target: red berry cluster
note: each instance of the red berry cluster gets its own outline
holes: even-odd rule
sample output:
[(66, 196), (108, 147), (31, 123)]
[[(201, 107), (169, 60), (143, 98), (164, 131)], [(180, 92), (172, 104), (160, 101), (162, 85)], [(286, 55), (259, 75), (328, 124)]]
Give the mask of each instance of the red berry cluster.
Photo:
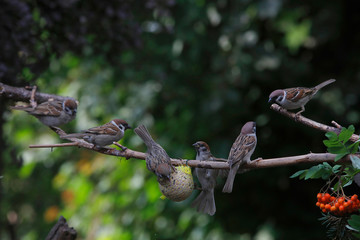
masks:
[(342, 216), (349, 213), (352, 213), (360, 209), (360, 200), (359, 200), (357, 195), (355, 193), (354, 195), (350, 197), (344, 196), (338, 197), (332, 196), (328, 193), (318, 193), (317, 196), (318, 202), (317, 200), (316, 206), (317, 206), (325, 213), (330, 212), (335, 215), (338, 216)]

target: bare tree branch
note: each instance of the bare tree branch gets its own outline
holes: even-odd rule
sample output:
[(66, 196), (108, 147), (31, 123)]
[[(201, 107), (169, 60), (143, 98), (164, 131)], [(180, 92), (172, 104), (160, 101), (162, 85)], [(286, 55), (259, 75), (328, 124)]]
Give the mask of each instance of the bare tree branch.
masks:
[[(334, 132), (338, 134), (341, 132), (341, 126), (334, 121), (332, 121), (332, 124), (336, 126), (336, 127), (329, 126), (312, 120), (300, 115), (297, 116), (294, 112), (290, 112), (276, 104), (272, 104), (270, 108), (275, 111), (276, 111), (289, 118), (295, 121), (316, 129), (321, 131), (328, 132)], [(355, 142), (359, 139), (359, 135), (353, 134), (350, 139), (350, 141)]]
[[(334, 162), (336, 155), (328, 153), (311, 153), (303, 155), (286, 157), (279, 158), (265, 159), (258, 158), (254, 160), (249, 164), (243, 166), (242, 169), (268, 168), (273, 167), (286, 166), (293, 165), (301, 163), (311, 163)], [(145, 153), (128, 149), (124, 150), (120, 150), (113, 148), (97, 148), (92, 144), (80, 139), (75, 138), (71, 138), (72, 143), (55, 144), (41, 145), (31, 145), (30, 148), (49, 148), (69, 146), (76, 146), (92, 150), (103, 154), (110, 155), (118, 157), (123, 157), (127, 159), (131, 158), (144, 160), (146, 156)], [(216, 161), (205, 161), (193, 160), (179, 159), (171, 158), (172, 164), (175, 165), (182, 165), (186, 164), (192, 167), (202, 168), (219, 169), (230, 169), (226, 159), (220, 158), (215, 158)], [(64, 131), (59, 128), (50, 128), (53, 130), (61, 137), (66, 134)], [(350, 162), (350, 157), (346, 156), (341, 160), (336, 163), (343, 164)], [(122, 146), (118, 143), (114, 143), (116, 146)]]
[[(303, 155), (268, 159), (257, 159), (242, 167), (242, 169), (266, 168), (292, 165), (300, 163), (312, 163), (333, 162), (336, 155), (327, 153), (311, 153)], [(70, 143), (51, 144), (43, 145), (30, 145), (29, 148), (50, 148), (76, 146), (82, 148), (84, 148), (104, 154), (119, 157), (139, 159), (145, 159), (145, 153), (128, 149), (124, 150), (120, 150), (113, 148), (97, 148), (92, 144), (81, 139), (73, 138), (69, 138)], [(35, 88), (30, 91), (24, 88), (14, 87), (0, 83), (0, 95), (14, 100), (27, 101), (34, 99), (34, 95), (37, 102), (41, 103), (50, 99), (59, 100), (63, 100), (67, 97), (36, 92)], [(338, 133), (340, 133), (342, 127), (334, 121), (332, 123), (335, 127), (330, 126), (316, 122), (301, 115), (297, 116), (295, 113), (289, 112), (276, 104), (271, 105), (271, 109), (280, 113), (296, 121), (313, 128), (326, 132), (332, 131)], [(219, 169), (229, 169), (227, 159), (220, 158), (216, 158), (215, 161), (201, 161), (195, 160), (175, 159), (171, 158), (172, 164), (177, 165), (186, 164), (192, 167)], [(60, 138), (64, 139), (65, 132), (61, 129), (52, 127), (50, 128), (57, 133)], [(342, 160), (336, 163), (344, 164), (350, 161), (349, 156), (345, 156)], [(359, 139), (359, 135), (353, 134), (350, 140), (355, 141)], [(113, 143), (120, 147), (121, 145), (117, 143)]]
[(71, 97), (65, 97), (57, 95), (43, 93), (37, 92), (31, 90), (27, 90), (26, 88), (10, 86), (0, 82), (0, 96), (8, 98), (17, 101), (30, 101), (32, 95), (33, 93), (36, 102), (39, 103), (45, 102), (51, 99), (62, 101)]

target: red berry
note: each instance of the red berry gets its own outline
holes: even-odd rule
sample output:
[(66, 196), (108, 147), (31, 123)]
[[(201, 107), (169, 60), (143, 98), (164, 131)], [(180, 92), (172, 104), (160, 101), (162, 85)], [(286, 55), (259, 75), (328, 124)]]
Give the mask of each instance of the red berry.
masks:
[(331, 209), (331, 205), (330, 204), (326, 204), (325, 207), (326, 210), (330, 210)]
[(324, 197), (325, 197), (327, 201), (329, 201), (331, 196), (329, 193), (325, 193)]
[(341, 212), (344, 211), (344, 206), (342, 205), (340, 205), (339, 209)]
[(320, 207), (320, 202), (316, 202), (316, 206), (319, 207)]
[(320, 193), (319, 194), (318, 192), (317, 197), (319, 200), (322, 196), (322, 194)]
[(356, 201), (358, 197), (355, 193), (351, 198), (352, 201)]
[(336, 207), (335, 206), (331, 206), (330, 211), (332, 212), (336, 211)]

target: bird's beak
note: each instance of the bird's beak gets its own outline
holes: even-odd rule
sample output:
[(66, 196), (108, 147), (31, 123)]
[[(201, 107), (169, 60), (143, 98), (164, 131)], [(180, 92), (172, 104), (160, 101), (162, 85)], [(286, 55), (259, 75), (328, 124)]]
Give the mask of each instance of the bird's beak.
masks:
[(125, 131), (127, 129), (131, 129), (133, 128), (129, 125), (126, 125), (125, 127)]
[(192, 144), (192, 146), (197, 147), (198, 145), (199, 144), (196, 143)]
[(269, 98), (268, 103), (272, 103), (270, 104), (275, 103), (275, 98)]

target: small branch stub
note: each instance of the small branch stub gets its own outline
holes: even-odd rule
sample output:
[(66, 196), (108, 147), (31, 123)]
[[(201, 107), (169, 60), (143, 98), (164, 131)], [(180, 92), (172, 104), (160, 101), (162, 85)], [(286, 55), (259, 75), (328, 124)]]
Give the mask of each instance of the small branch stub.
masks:
[(77, 233), (75, 229), (71, 227), (69, 227), (67, 223), (65, 218), (62, 216), (61, 215), (58, 221), (52, 228), (46, 238), (46, 240), (75, 240), (77, 236)]

